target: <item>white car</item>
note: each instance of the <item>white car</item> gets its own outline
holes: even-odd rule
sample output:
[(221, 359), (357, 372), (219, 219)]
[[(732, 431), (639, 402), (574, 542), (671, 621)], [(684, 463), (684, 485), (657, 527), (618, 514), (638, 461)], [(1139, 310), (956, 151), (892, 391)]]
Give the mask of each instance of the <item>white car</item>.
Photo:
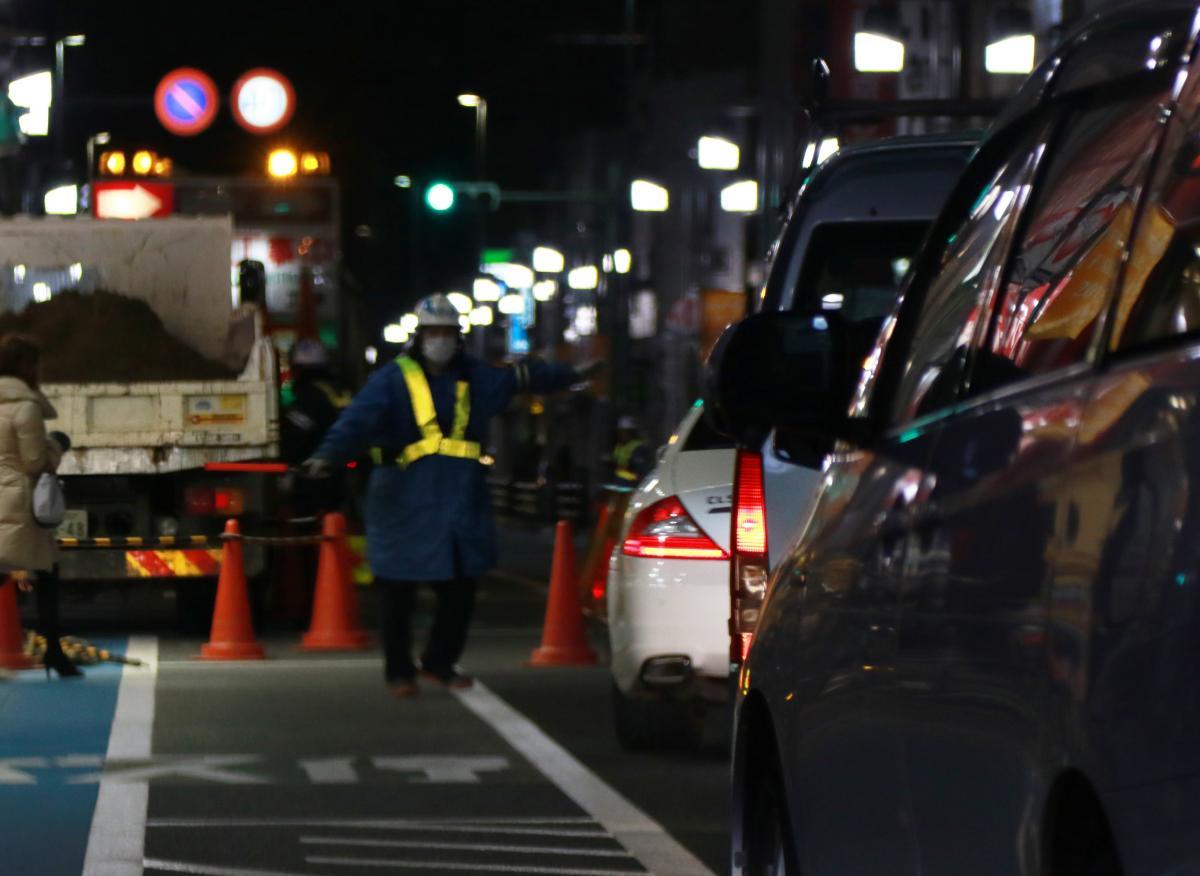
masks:
[(691, 748), (699, 743), (705, 710), (711, 704), (729, 700), (729, 555), (732, 501), (731, 488), (735, 456), (731, 442), (711, 430), (698, 403), (685, 417), (658, 462), (631, 497), (617, 545), (610, 560), (607, 594), (614, 716), (618, 740), (626, 749)]

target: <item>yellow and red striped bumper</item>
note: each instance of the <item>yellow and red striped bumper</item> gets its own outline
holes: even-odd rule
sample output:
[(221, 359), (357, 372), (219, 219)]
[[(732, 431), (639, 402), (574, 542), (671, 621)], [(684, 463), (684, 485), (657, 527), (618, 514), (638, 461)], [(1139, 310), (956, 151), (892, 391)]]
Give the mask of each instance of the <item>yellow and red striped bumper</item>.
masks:
[(129, 577), (150, 578), (175, 577), (204, 577), (218, 574), (220, 566), (221, 548), (177, 550), (126, 550), (125, 555), (126, 572)]

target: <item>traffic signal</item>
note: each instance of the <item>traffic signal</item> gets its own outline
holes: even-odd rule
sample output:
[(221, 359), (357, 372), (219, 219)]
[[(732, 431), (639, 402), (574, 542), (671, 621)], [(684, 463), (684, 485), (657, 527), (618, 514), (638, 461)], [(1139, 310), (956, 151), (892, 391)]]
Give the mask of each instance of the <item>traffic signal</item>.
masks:
[(456, 199), (455, 189), (450, 185), (444, 182), (436, 182), (427, 187), (425, 194), (425, 201), (430, 210), (440, 213), (447, 212), (454, 207)]

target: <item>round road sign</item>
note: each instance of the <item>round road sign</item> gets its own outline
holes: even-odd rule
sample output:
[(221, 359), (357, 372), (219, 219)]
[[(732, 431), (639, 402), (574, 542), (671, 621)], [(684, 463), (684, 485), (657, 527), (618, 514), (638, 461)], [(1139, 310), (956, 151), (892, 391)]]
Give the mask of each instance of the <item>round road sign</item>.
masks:
[(156, 114), (163, 126), (173, 133), (183, 136), (197, 135), (209, 126), (217, 114), (219, 97), (214, 81), (202, 71), (192, 68), (179, 68), (165, 75), (156, 89), (154, 102)]
[(281, 74), (268, 68), (256, 68), (245, 73), (234, 85), (231, 97), (232, 112), (237, 123), (249, 132), (257, 134), (268, 134), (280, 130), (291, 119), (296, 103), (295, 92), (289, 80)]

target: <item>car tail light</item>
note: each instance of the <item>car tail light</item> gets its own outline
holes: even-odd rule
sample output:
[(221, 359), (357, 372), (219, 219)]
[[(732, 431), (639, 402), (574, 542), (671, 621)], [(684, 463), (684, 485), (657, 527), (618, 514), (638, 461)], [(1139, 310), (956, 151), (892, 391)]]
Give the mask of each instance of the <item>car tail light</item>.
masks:
[(594, 602), (599, 603), (605, 599), (607, 590), (607, 582), (610, 560), (615, 547), (615, 539), (610, 537), (606, 539), (601, 560), (597, 565), (592, 586), (592, 597)]
[(213, 488), (204, 486), (193, 486), (186, 489), (184, 493), (184, 505), (186, 513), (190, 516), (207, 516), (213, 513), (215, 506), (215, 492)]
[(244, 513), (245, 507), (245, 499), (243, 491), (239, 489), (223, 488), (217, 488), (214, 492), (214, 514), (226, 516), (238, 516)]
[(728, 554), (701, 530), (676, 497), (669, 497), (645, 508), (637, 514), (622, 545), (622, 553), (628, 556), (651, 558), (691, 559), (728, 559)]
[(734, 489), (735, 504), (732, 517), (732, 537), (733, 553), (731, 569), (730, 661), (736, 665), (742, 665), (748, 656), (767, 587), (769, 570), (768, 561), (765, 498), (761, 453), (739, 449), (737, 456)]

